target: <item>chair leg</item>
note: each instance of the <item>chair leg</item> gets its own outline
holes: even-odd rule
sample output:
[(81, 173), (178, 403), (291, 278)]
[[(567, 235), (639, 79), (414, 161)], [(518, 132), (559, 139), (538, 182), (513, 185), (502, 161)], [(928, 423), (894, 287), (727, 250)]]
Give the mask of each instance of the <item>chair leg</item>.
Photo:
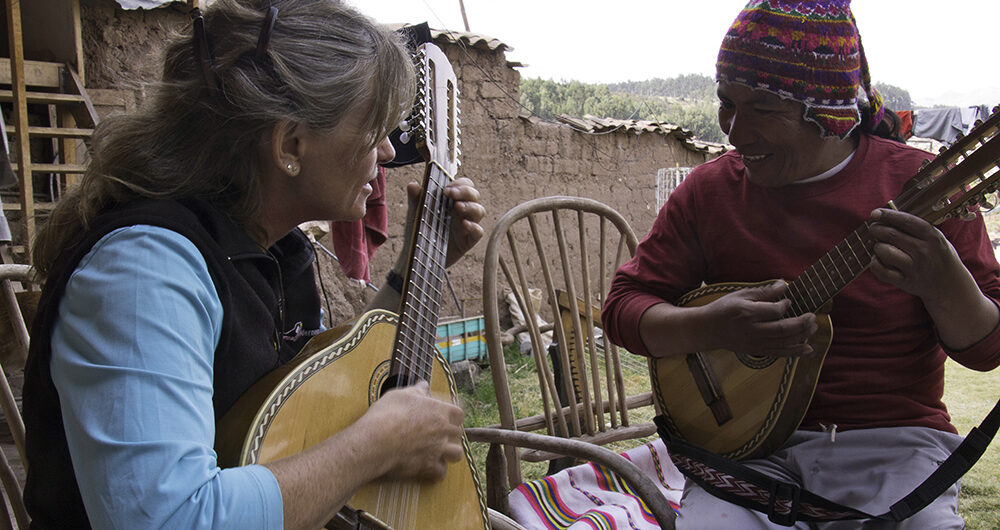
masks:
[(487, 506), (504, 514), (510, 513), (508, 499), (510, 488), (506, 474), (507, 464), (502, 445), (491, 443), (486, 458)]
[(21, 489), (17, 480), (3, 451), (0, 451), (0, 482), (2, 482), (5, 517), (5, 522), (0, 522), (0, 525), (7, 524), (6, 528), (10, 528), (11, 519), (15, 519), (18, 529), (28, 529), (29, 519), (27, 513), (21, 499)]

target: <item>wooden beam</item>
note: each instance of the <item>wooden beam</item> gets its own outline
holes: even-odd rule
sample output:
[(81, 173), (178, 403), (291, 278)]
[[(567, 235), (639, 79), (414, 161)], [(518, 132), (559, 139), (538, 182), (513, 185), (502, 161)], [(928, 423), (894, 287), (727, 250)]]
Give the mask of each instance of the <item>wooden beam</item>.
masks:
[[(62, 136), (58, 138), (60, 162), (64, 164), (77, 165), (77, 147), (80, 140), (66, 136)], [(60, 130), (78, 130), (76, 127), (76, 120), (71, 112), (61, 108), (56, 111)], [(66, 191), (77, 186), (80, 178), (78, 174), (66, 174), (65, 180)]]
[[(77, 94), (73, 94), (25, 91), (25, 101), (29, 104), (47, 104), (45, 105), (60, 104), (84, 103), (84, 97)], [(0, 101), (13, 101), (13, 91), (0, 89)]]
[(89, 127), (95, 127), (99, 122), (99, 117), (94, 106), (87, 93), (82, 80), (72, 67), (68, 66), (65, 70), (69, 78), (69, 82), (70, 88), (83, 98), (83, 109), (73, 108), (73, 112), (77, 122)]
[(24, 228), (24, 238), (23, 245), (26, 250), (26, 255), (30, 256), (30, 245), (35, 234), (35, 226), (32, 175), (28, 129), (25, 77), (25, 65), (22, 42), (21, 4), (20, 0), (6, 0), (6, 14), (11, 59), (7, 62), (12, 87), (14, 124), (17, 130), (16, 137), (18, 167), (15, 171), (20, 180), (20, 199), (22, 210), (22, 221)]
[(85, 82), (85, 56), (82, 43), (82, 26), (80, 5), (79, 0), (71, 0), (71, 4), (73, 24), (73, 38), (75, 55), (76, 69), (81, 81)]
[[(53, 88), (58, 88), (62, 86), (61, 71), (64, 66), (60, 63), (37, 61), (24, 61), (23, 56), (23, 47), (19, 47), (21, 60), (24, 83), (27, 86)], [(0, 84), (12, 84), (10, 58), (0, 58)], [(12, 6), (8, 6), (8, 14)], [(13, 31), (9, 36), (13, 39)]]

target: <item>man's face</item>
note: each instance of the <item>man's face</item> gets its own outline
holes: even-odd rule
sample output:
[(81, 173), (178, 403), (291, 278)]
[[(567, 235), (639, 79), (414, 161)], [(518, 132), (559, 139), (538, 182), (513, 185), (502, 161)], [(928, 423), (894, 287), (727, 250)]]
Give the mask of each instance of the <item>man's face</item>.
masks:
[(845, 140), (823, 137), (817, 124), (804, 120), (805, 106), (797, 101), (782, 98), (770, 92), (753, 89), (744, 85), (720, 81), (717, 92), (720, 102), (718, 114), (720, 127), (741, 155), (746, 168), (747, 178), (756, 184), (769, 187), (777, 187), (818, 175), (842, 161), (848, 152), (843, 149)]

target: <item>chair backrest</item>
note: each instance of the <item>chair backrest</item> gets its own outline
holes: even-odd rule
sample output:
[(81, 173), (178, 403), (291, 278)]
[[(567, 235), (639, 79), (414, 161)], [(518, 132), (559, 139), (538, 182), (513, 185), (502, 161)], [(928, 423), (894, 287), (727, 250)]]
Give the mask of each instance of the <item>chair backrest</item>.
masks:
[(10, 447), (8, 440), (0, 438), (0, 484), (2, 488), (6, 520), (0, 521), (0, 527), (26, 529), (29, 521), (21, 495), (26, 466), (24, 447), (24, 427), (18, 403), (20, 399), (20, 384), (27, 353), (29, 336), (28, 330), (36, 308), (39, 295), (38, 283), (28, 265), (0, 264), (0, 295), (3, 299), (0, 309), (0, 336), (4, 337), (0, 343), (0, 405), (17, 455), (6, 450)]
[[(626, 353), (623, 357), (601, 332), (600, 310), (616, 269), (634, 254), (638, 239), (622, 215), (608, 206), (588, 198), (557, 196), (532, 200), (509, 210), (495, 225), (487, 242), (483, 283), (486, 336), (501, 428), (544, 432), (549, 435), (577, 439), (599, 445), (653, 435), (656, 427), (647, 421), (636, 424), (629, 415), (632, 408), (650, 406), (651, 417), (653, 401), (649, 389), (647, 362)], [(538, 385), (518, 390), (518, 396), (513, 398), (509, 387), (502, 335), (521, 334), (530, 347)], [(508, 480), (511, 488), (522, 482), (521, 461), (548, 461), (560, 455), (538, 451), (519, 451), (509, 446), (506, 450)], [(523, 325), (509, 330), (500, 329), (501, 308), (512, 298), (511, 315), (523, 315)], [(551, 344), (544, 334), (551, 327)], [(518, 351), (517, 338), (511, 348)]]

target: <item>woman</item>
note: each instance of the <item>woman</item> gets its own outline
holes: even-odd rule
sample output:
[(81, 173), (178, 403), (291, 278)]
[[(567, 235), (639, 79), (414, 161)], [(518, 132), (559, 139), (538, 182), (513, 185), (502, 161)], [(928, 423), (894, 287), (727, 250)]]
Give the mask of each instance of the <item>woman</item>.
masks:
[[(167, 46), (161, 81), (138, 112), (104, 121), (94, 135), (92, 161), (80, 187), (62, 200), (38, 238), (33, 257), (36, 268), (47, 277), (26, 371), (24, 401), (29, 467), (25, 501), (38, 527), (160, 527), (317, 528), (330, 519), (360, 486), (382, 475), (434, 479), (443, 475), (446, 463), (461, 458), (462, 409), (430, 396), (424, 384), (387, 393), (350, 427), (303, 453), (260, 466), (219, 469), (214, 451), (215, 423), (255, 380), (291, 358), (303, 345), (297, 330), (320, 328), (320, 311), (313, 278), (312, 253), (296, 225), (311, 219), (355, 220), (363, 216), (377, 166), (395, 156), (387, 135), (413, 100), (414, 75), (408, 54), (397, 38), (352, 9), (334, 0), (218, 0)], [(454, 262), (481, 238), (483, 210), (472, 182), (461, 177), (444, 192), (455, 202), (448, 263)], [(396, 310), (400, 294), (387, 284), (370, 306)], [(407, 186), (412, 200), (419, 192), (418, 183)]]

